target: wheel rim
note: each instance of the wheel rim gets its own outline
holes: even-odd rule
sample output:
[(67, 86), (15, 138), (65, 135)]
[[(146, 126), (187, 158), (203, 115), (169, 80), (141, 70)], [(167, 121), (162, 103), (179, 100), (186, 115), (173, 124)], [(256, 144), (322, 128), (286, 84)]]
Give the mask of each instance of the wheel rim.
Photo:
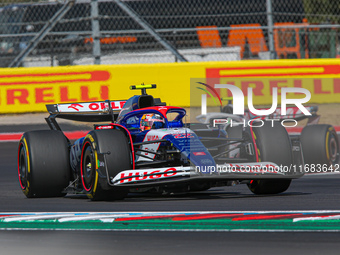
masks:
[(20, 154), (19, 159), (19, 165), (18, 170), (20, 186), (21, 186), (22, 190), (25, 190), (27, 187), (27, 183), (28, 167), (26, 157), (27, 155), (26, 150), (24, 146), (21, 146)]
[(332, 164), (340, 162), (339, 161), (338, 144), (336, 139), (332, 133), (329, 142), (329, 152), (330, 160), (332, 163)]
[(92, 188), (94, 181), (96, 168), (95, 170), (94, 158), (94, 155), (91, 145), (87, 146), (83, 153), (83, 158), (81, 172), (83, 186), (86, 191), (90, 191)]

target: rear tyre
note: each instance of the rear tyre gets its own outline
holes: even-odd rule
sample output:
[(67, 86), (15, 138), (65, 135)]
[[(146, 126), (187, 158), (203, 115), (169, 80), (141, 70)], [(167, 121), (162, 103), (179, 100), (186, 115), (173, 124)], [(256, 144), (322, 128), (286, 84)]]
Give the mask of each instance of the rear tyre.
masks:
[[(81, 181), (84, 189), (88, 197), (95, 201), (112, 200), (117, 200), (122, 199), (127, 196), (128, 191), (126, 189), (113, 187), (108, 184), (108, 179), (117, 175), (120, 172), (124, 170), (132, 169), (131, 150), (127, 139), (124, 133), (119, 130), (93, 130), (85, 137), (82, 150), (81, 167)], [(98, 168), (98, 153), (105, 153), (105, 161), (107, 172), (100, 172)], [(108, 173), (109, 178), (107, 176)]]
[(41, 131), (33, 131), (24, 133), (19, 143), (18, 154), (18, 171), (20, 187), (23, 192), (28, 198), (39, 197), (53, 197), (64, 196), (67, 194), (62, 192), (69, 184), (71, 171), (70, 167), (68, 143), (66, 138), (61, 131), (47, 130), (43, 130)]
[(313, 125), (307, 126), (302, 130), (301, 135), (301, 141), (303, 153), (305, 164), (311, 165), (312, 164), (318, 164), (330, 166), (334, 166), (335, 164), (339, 164), (340, 160), (339, 151), (339, 144), (338, 137), (335, 130), (333, 126), (324, 124), (317, 125)]
[[(249, 132), (253, 132), (252, 137), (254, 137), (255, 143), (257, 148), (258, 160), (260, 162), (268, 161), (275, 163), (280, 166), (280, 165), (289, 167), (293, 162), (292, 150), (289, 136), (285, 128), (277, 124), (272, 127), (271, 123), (265, 120), (265, 124), (261, 127), (253, 127)], [(266, 179), (262, 180), (252, 180), (248, 186), (251, 192), (255, 194), (274, 194), (281, 193), (287, 190), (291, 183), (291, 179)]]

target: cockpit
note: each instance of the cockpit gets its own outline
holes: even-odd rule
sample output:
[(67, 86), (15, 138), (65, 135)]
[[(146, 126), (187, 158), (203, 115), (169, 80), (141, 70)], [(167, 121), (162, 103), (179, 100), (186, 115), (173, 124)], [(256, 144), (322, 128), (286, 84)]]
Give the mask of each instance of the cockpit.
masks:
[(124, 126), (131, 131), (145, 131), (153, 129), (170, 128), (179, 128), (184, 126), (182, 119), (185, 116), (186, 112), (183, 108), (175, 107), (170, 107), (164, 106), (166, 107), (153, 107), (145, 108), (140, 110), (136, 110), (126, 114), (124, 117), (119, 120), (119, 124)]

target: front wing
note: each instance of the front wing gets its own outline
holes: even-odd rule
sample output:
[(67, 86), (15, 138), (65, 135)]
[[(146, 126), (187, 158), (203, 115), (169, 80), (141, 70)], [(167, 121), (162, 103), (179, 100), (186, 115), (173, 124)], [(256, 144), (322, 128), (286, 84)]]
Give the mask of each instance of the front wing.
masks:
[(283, 167), (271, 162), (253, 162), (255, 163), (237, 164), (227, 164), (212, 166), (207, 168), (201, 169), (197, 167), (189, 166), (182, 166), (159, 168), (154, 168), (130, 170), (125, 170), (110, 178), (109, 185), (112, 186), (124, 186), (128, 187), (145, 186), (151, 186), (168, 183), (189, 182), (197, 180), (204, 181), (204, 180), (208, 181), (213, 180), (217, 181), (230, 180), (242, 180), (265, 179), (292, 179), (301, 177), (303, 173), (296, 172), (287, 166)]

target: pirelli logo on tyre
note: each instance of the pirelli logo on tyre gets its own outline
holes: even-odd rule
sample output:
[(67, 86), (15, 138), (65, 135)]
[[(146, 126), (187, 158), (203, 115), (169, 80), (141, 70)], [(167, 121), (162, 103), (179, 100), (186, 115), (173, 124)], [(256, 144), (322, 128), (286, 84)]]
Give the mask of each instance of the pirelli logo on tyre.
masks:
[(85, 139), (89, 139), (90, 140), (93, 147), (93, 149), (97, 150), (96, 149), (96, 144), (94, 139), (91, 134), (88, 134), (85, 138)]

